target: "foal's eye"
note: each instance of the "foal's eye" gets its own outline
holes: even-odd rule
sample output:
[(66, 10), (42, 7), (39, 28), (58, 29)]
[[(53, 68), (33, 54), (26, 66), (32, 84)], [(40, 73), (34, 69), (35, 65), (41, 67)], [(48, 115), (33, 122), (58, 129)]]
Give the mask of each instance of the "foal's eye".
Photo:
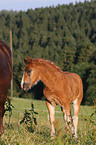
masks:
[(28, 70), (27, 72), (28, 76), (30, 76), (31, 70)]

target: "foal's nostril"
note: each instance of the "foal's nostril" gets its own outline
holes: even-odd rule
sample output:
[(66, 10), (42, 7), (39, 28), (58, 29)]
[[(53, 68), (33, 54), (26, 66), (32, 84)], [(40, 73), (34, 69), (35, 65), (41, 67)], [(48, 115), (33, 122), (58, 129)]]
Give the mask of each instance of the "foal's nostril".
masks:
[(23, 85), (23, 89), (26, 90), (28, 89), (29, 85), (28, 83), (24, 83)]

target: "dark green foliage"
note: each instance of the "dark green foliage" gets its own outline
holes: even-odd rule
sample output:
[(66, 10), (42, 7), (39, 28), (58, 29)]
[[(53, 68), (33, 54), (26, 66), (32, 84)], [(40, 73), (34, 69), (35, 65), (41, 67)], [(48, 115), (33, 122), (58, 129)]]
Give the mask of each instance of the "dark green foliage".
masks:
[(31, 109), (27, 111), (25, 108), (24, 116), (20, 122), (21, 125), (22, 123), (26, 124), (27, 128), (29, 132), (34, 132), (34, 124), (36, 126), (37, 125), (37, 121), (35, 115), (39, 114), (35, 111), (34, 110), (34, 106), (32, 102), (31, 105)]
[[(14, 89), (14, 96), (27, 97), (26, 93), (21, 91), (20, 85), (25, 65), (24, 66), (23, 59), (27, 56), (34, 58), (39, 58), (48, 59), (55, 62), (57, 66), (61, 67), (61, 69), (65, 71), (65, 70), (78, 73), (83, 80), (84, 88), (84, 95), (83, 104), (88, 104), (92, 105), (94, 100), (96, 97), (96, 80), (95, 76), (96, 60), (96, 7), (96, 1), (92, 1), (90, 2), (86, 1), (83, 3), (76, 3), (74, 6), (72, 3), (68, 5), (58, 5), (55, 9), (54, 7), (44, 8), (35, 9), (35, 10), (30, 9), (26, 12), (20, 11), (21, 12), (7, 11), (0, 11), (0, 39), (6, 42), (10, 47), (10, 38), (9, 33), (12, 28), (13, 36), (13, 67)], [(33, 93), (42, 91), (40, 86), (36, 88), (28, 92), (28, 98), (32, 98), (30, 97), (41, 99), (44, 93)]]

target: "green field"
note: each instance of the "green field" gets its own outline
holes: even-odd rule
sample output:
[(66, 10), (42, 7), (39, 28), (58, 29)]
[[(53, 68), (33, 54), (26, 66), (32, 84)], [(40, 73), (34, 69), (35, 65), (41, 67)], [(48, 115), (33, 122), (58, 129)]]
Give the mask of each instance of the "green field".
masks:
[[(4, 121), (5, 131), (0, 140), (0, 145), (42, 145), (40, 144), (54, 145), (73, 144), (71, 145), (77, 144), (82, 145), (80, 144), (94, 145), (96, 140), (96, 125), (95, 123), (96, 119), (95, 110), (95, 106), (81, 106), (80, 112), (79, 115), (78, 134), (78, 138), (77, 139), (71, 136), (71, 133), (67, 133), (65, 126), (65, 121), (64, 123), (63, 116), (61, 110), (59, 106), (56, 106), (56, 114), (55, 112), (56, 118), (55, 126), (56, 130), (56, 135), (57, 135), (55, 139), (51, 140), (50, 135), (51, 128), (50, 123), (48, 120), (48, 113), (45, 101), (42, 101), (29, 99), (13, 98), (12, 101), (12, 103), (15, 108), (13, 108), (12, 113), (11, 120), (11, 124), (8, 128), (8, 122), (9, 118), (7, 114), (7, 116), (4, 116)], [(20, 126), (20, 122), (23, 117), (25, 109), (27, 109), (27, 110), (31, 108), (31, 102), (33, 102), (35, 110), (39, 114), (35, 115), (37, 122), (37, 126), (33, 125), (35, 131), (31, 132), (28, 130), (25, 124), (21, 124)], [(92, 117), (92, 113), (94, 113), (93, 115)]]

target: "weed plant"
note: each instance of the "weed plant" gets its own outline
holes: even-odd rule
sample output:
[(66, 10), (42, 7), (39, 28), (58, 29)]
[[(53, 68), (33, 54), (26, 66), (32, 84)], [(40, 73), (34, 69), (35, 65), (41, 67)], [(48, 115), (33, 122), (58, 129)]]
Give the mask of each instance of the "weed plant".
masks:
[(32, 102), (31, 104), (31, 108), (32, 109), (28, 110), (25, 109), (24, 115), (21, 121), (20, 120), (20, 124), (25, 123), (27, 128), (29, 132), (34, 132), (34, 124), (36, 126), (37, 125), (37, 121), (35, 115), (38, 114), (34, 109), (34, 106)]

